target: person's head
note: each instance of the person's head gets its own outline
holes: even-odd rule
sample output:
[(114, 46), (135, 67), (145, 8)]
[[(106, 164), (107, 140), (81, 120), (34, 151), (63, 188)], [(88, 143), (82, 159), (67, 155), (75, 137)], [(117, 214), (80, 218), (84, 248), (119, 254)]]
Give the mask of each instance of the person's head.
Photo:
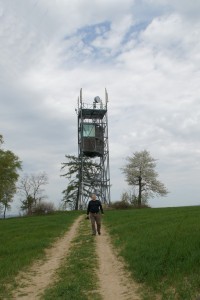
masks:
[(91, 194), (91, 199), (95, 201), (96, 199), (96, 194), (92, 193), (94, 194)]

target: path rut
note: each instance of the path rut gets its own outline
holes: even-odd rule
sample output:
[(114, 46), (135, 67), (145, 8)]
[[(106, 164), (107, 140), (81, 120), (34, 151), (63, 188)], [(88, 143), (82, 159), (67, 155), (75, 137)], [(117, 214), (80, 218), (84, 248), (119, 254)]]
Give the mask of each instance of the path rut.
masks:
[(69, 230), (65, 234), (65, 235), (56, 242), (51, 248), (46, 250), (46, 259), (37, 261), (31, 267), (28, 272), (20, 273), (17, 279), (17, 282), (20, 282), (20, 287), (16, 290), (15, 290), (13, 294), (12, 299), (19, 300), (33, 300), (40, 299), (40, 296), (47, 286), (54, 280), (54, 276), (56, 271), (59, 267), (61, 263), (63, 258), (67, 255), (72, 241), (77, 233), (78, 227), (83, 216), (79, 216), (75, 221)]
[(103, 297), (103, 300), (139, 300), (141, 299), (138, 294), (139, 285), (133, 281), (130, 277), (128, 273), (124, 268), (124, 263), (118, 258), (113, 249), (109, 235), (106, 231), (104, 226), (102, 226), (102, 232), (101, 236), (97, 236), (97, 253), (99, 257), (99, 269), (98, 274), (100, 286), (100, 292)]

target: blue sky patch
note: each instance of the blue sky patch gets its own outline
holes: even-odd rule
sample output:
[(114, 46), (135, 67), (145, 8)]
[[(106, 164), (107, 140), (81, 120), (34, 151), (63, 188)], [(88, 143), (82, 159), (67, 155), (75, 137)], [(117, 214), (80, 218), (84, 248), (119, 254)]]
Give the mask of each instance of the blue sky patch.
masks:
[(101, 23), (89, 26), (86, 26), (78, 30), (77, 34), (81, 36), (82, 36), (82, 40), (85, 44), (89, 44), (96, 39), (96, 37), (103, 35), (110, 30), (111, 24), (110, 22), (104, 22), (102, 23)]

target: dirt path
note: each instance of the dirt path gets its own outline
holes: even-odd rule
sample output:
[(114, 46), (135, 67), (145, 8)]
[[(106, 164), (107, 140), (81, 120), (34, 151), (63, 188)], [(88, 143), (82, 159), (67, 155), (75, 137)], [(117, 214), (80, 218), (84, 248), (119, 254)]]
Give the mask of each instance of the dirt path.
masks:
[(63, 258), (67, 255), (72, 241), (76, 234), (78, 227), (83, 216), (76, 219), (69, 231), (67, 231), (65, 235), (56, 242), (50, 249), (46, 250), (46, 258), (47, 259), (35, 262), (28, 272), (20, 274), (17, 279), (17, 282), (20, 282), (20, 287), (14, 291), (12, 299), (18, 300), (18, 299), (22, 300), (23, 299), (34, 300), (39, 299), (41, 294), (45, 289), (53, 280), (56, 271), (59, 267)]
[(142, 299), (137, 295), (137, 291), (139, 286), (131, 280), (129, 275), (124, 270), (124, 264), (118, 258), (115, 254), (111, 245), (110, 237), (105, 230), (104, 226), (102, 226), (102, 232), (101, 236), (97, 236), (97, 251), (99, 258), (99, 270), (100, 292), (103, 297), (103, 300), (137, 300)]
[[(75, 221), (68, 232), (54, 244), (51, 248), (46, 250), (46, 259), (41, 260), (34, 263), (28, 272), (20, 273), (16, 280), (21, 284), (13, 293), (12, 299), (17, 300), (39, 300), (44, 290), (56, 279), (55, 275), (56, 271), (60, 266), (63, 259), (69, 252), (71, 242), (75, 237), (80, 223), (83, 216), (79, 216)], [(129, 274), (125, 271), (123, 262), (118, 258), (113, 250), (111, 243), (110, 238), (105, 229), (102, 225), (102, 236), (96, 236), (96, 242), (97, 252), (99, 259), (99, 267), (98, 274), (100, 286), (99, 292), (102, 296), (103, 300), (141, 300), (137, 293), (139, 286), (131, 280)]]

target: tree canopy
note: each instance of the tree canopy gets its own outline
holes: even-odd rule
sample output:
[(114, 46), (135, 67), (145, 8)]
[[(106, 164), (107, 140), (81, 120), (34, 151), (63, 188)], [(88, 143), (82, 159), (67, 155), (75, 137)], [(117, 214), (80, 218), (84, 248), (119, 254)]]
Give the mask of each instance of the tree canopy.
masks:
[[(21, 162), (17, 156), (11, 151), (0, 148), (0, 207), (4, 212), (4, 218), (5, 216), (6, 210), (10, 208), (10, 204), (13, 200), (14, 195), (16, 192), (17, 187), (16, 186), (17, 181), (19, 176), (18, 172), (21, 168)], [(0, 147), (3, 143), (3, 137), (4, 136), (0, 135)]]
[(137, 194), (138, 206), (140, 207), (142, 203), (142, 199), (146, 199), (150, 197), (158, 196), (165, 196), (168, 192), (164, 184), (157, 179), (158, 174), (155, 170), (156, 164), (156, 159), (153, 158), (147, 150), (143, 150), (145, 151), (136, 152), (131, 156), (126, 158), (127, 164), (121, 169), (125, 175), (126, 180), (129, 185), (137, 189)]

